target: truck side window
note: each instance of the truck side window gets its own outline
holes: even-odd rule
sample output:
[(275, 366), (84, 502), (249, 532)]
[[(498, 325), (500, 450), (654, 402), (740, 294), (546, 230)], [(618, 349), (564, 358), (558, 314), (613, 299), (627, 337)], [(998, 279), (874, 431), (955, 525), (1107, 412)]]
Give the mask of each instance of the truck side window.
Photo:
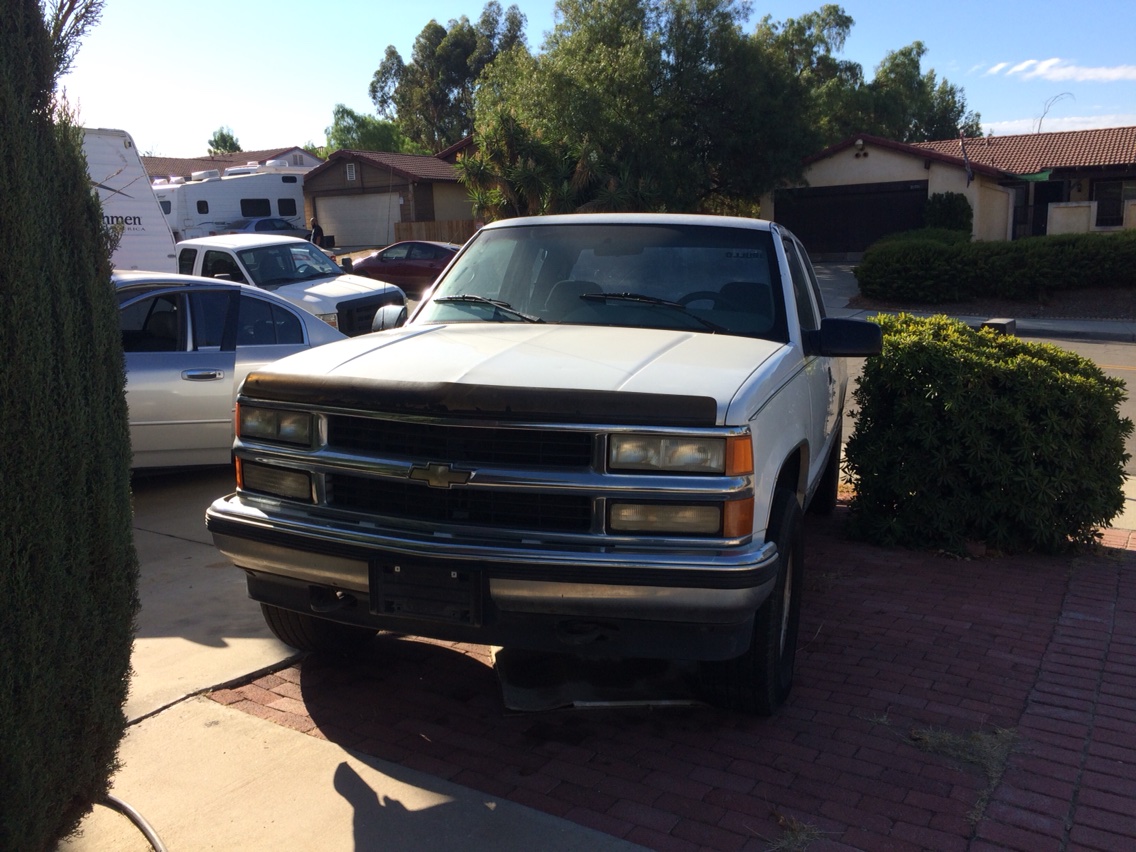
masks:
[(807, 274), (810, 284), (810, 288), (815, 302), (819, 310), (819, 314), (822, 319), (826, 316), (824, 301), (814, 268), (806, 250), (803, 245), (794, 240), (794, 243), (801, 258), (803, 266)]
[(178, 255), (178, 273), (186, 275), (190, 275), (194, 274), (194, 266), (197, 254), (197, 250), (192, 248), (185, 248), (180, 251)]
[(819, 320), (810, 291), (810, 282), (799, 256), (792, 241), (787, 238), (783, 238), (783, 243), (791, 275), (799, 322), (802, 330), (815, 330), (819, 328)]
[(219, 277), (224, 279), (243, 283), (247, 283), (234, 260), (226, 252), (216, 251), (205, 251), (202, 266), (202, 276), (211, 278)]

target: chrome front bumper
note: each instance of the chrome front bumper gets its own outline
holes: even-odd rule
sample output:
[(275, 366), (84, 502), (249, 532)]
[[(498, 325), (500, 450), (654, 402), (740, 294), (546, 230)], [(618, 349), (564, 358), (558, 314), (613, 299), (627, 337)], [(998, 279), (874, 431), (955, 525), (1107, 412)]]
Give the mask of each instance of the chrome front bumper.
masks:
[(484, 577), (492, 607), (503, 613), (538, 614), (560, 617), (601, 617), (714, 625), (735, 624), (749, 619), (773, 589), (779, 564), (774, 543), (757, 543), (717, 550), (610, 547), (568, 547), (522, 541), (506, 544), (396, 529), (368, 522), (326, 524), (300, 513), (232, 495), (216, 500), (205, 513), (216, 546), (241, 569), (356, 594), (369, 594), (372, 567), (377, 563), (396, 565), (403, 562), (467, 570), (473, 565)]

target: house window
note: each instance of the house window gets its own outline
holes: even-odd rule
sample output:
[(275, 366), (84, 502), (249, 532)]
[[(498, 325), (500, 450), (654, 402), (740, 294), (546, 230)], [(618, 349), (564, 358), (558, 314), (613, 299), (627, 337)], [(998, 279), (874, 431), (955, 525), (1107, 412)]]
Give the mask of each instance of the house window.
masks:
[(346, 166), (346, 181), (356, 181), (356, 172), (354, 163), (347, 163)]
[(1124, 202), (1136, 200), (1136, 180), (1114, 180), (1112, 181), (1096, 181), (1093, 185), (1093, 200), (1097, 202), (1097, 210), (1096, 227), (1115, 227), (1123, 225), (1123, 218)]
[(303, 154), (293, 153), (291, 156), (292, 161), (292, 165), (297, 166), (303, 166)]

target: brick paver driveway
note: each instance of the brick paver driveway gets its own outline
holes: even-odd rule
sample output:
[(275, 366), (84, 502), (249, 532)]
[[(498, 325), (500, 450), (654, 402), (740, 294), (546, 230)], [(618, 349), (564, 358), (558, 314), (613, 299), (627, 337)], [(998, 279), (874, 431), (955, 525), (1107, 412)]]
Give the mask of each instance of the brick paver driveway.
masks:
[(703, 707), (614, 709), (518, 714), (505, 710), (487, 648), (380, 636), (363, 660), (339, 663), (310, 659), (212, 697), (220, 702), (362, 752), (567, 818), (654, 849), (756, 850), (760, 849), (979, 850), (1134, 849), (1136, 839), (1136, 534), (1110, 533), (1105, 548), (1075, 556), (956, 559), (941, 555), (875, 548), (842, 540), (840, 509), (831, 521), (809, 520), (806, 590), (795, 693), (776, 719), (758, 720)]

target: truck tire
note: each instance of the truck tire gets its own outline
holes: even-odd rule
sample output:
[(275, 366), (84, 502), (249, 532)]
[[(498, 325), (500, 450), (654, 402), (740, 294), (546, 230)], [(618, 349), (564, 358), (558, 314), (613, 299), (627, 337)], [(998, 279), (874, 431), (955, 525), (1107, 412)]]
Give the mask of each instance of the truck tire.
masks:
[(274, 636), (282, 642), (300, 651), (346, 655), (356, 652), (376, 635), (377, 631), (366, 628), (341, 624), (306, 614), (262, 603), (261, 607), (264, 620)]
[(772, 715), (788, 698), (793, 682), (803, 580), (803, 515), (795, 494), (785, 489), (778, 489), (774, 496), (770, 526), (772, 539), (777, 543), (779, 566), (777, 579), (773, 592), (756, 613), (750, 648), (743, 655), (730, 660), (705, 663), (702, 667), (704, 686), (712, 703), (727, 709), (764, 716)]
[(823, 472), (816, 490), (808, 508), (810, 514), (821, 516), (831, 515), (837, 505), (840, 480), (840, 462), (842, 447), (842, 432), (838, 429)]

